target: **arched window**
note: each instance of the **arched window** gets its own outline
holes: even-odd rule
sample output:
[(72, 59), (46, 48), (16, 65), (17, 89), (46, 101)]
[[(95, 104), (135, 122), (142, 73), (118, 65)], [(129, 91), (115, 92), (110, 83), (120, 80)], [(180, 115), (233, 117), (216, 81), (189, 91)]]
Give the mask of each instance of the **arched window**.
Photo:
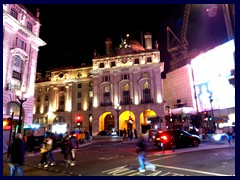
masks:
[(60, 95), (59, 98), (59, 108), (57, 108), (61, 111), (64, 111), (65, 105), (65, 96), (64, 95)]
[(104, 106), (108, 106), (112, 105), (111, 101), (110, 92), (110, 85), (107, 85), (103, 87), (103, 100), (102, 105)]
[(146, 82), (143, 83), (143, 92), (142, 99), (142, 103), (151, 103), (152, 101), (151, 94), (150, 83), (146, 81)]
[(127, 83), (123, 85), (122, 98), (122, 103), (121, 104), (123, 105), (131, 103), (130, 102), (130, 85)]
[(12, 80), (11, 84), (12, 84), (14, 89), (19, 89), (21, 84), (22, 77), (23, 61), (20, 56), (16, 55), (13, 57), (13, 61), (12, 76)]

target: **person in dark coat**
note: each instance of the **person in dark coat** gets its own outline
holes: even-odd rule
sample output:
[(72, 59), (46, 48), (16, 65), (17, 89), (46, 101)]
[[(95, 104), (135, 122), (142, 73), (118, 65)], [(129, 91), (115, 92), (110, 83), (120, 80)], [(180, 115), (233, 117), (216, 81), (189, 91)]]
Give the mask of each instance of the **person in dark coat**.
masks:
[(68, 141), (69, 139), (69, 135), (67, 132), (66, 135), (63, 137), (61, 147), (61, 153), (63, 153), (65, 164), (66, 162), (66, 167), (70, 166), (69, 165), (69, 156), (70, 150)]
[(138, 139), (138, 134), (136, 129), (134, 129), (134, 133), (135, 139)]
[(74, 130), (71, 134), (71, 136), (68, 141), (70, 151), (71, 163), (70, 165), (73, 166), (75, 165), (75, 161), (76, 151), (78, 149), (79, 143), (78, 139), (77, 139), (75, 131)]
[(18, 133), (17, 133), (15, 141), (12, 143), (9, 149), (10, 161), (9, 159), (10, 172), (10, 176), (15, 176), (17, 171), (17, 175), (19, 176), (23, 176), (23, 172), (22, 165), (24, 164), (24, 160), (25, 152), (27, 147), (25, 142), (22, 139), (22, 134)]
[(33, 133), (32, 131), (27, 137), (27, 142), (26, 140), (28, 148), (28, 153), (29, 151), (30, 155), (34, 155), (31, 153), (34, 153), (35, 148), (34, 150), (35, 146), (35, 137)]
[(143, 136), (144, 135), (140, 135), (136, 144), (136, 149), (138, 162), (140, 166), (139, 169), (140, 172), (145, 172), (146, 155), (146, 153), (147, 145)]
[(125, 128), (124, 127), (123, 134), (123, 138), (125, 141), (127, 133), (127, 132)]

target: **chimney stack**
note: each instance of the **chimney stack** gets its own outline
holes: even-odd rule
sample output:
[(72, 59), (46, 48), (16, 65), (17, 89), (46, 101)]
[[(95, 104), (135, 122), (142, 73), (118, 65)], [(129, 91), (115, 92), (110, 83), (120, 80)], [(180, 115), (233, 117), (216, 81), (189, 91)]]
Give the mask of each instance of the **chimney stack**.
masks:
[(152, 49), (152, 35), (148, 32), (147, 34), (146, 32), (144, 36), (145, 40), (145, 49)]
[(112, 44), (112, 40), (108, 37), (106, 41), (105, 40), (106, 48), (106, 55), (107, 55), (111, 54)]

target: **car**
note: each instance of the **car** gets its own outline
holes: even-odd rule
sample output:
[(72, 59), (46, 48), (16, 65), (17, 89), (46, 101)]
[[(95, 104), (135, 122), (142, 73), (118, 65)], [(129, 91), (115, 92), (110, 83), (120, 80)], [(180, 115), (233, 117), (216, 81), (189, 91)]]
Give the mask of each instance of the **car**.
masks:
[(198, 135), (192, 134), (184, 130), (167, 130), (165, 131), (158, 131), (154, 139), (154, 145), (156, 146), (160, 149), (162, 149), (162, 144), (163, 142), (164, 146), (165, 149), (170, 148), (175, 148), (173, 149), (179, 148), (192, 146), (194, 147), (198, 147), (200, 143), (200, 138)]
[(101, 136), (111, 136), (111, 132), (106, 130), (103, 130), (99, 132), (98, 135)]

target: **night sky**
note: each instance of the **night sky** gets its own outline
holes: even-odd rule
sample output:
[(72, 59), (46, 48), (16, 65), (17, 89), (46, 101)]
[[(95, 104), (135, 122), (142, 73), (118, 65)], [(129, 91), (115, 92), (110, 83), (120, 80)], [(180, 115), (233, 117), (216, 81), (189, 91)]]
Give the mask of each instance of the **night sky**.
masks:
[[(153, 42), (158, 41), (161, 55), (161, 59), (165, 64), (165, 74), (169, 67), (170, 54), (167, 50), (167, 42), (166, 27), (169, 26), (180, 39), (184, 9), (184, 4), (173, 5), (159, 4), (150, 5), (146, 4), (142, 5), (138, 4), (130, 5), (107, 5), (101, 4), (97, 5), (69, 4), (46, 4), (34, 5), (24, 4), (26, 8), (35, 15), (38, 6), (40, 10), (40, 20), (41, 24), (40, 33), (40, 38), (44, 40), (48, 45), (40, 48), (39, 52), (37, 69), (40, 71), (57, 67), (70, 66), (78, 67), (83, 63), (90, 65), (92, 64), (93, 51), (96, 49), (98, 54), (105, 55), (105, 41), (107, 37), (112, 38), (113, 43), (113, 47), (118, 47), (121, 41), (121, 37), (124, 37), (128, 33), (131, 39), (134, 39), (141, 43), (141, 33), (151, 32)], [(228, 40), (224, 18), (222, 12), (220, 4), (217, 13), (215, 17), (208, 17), (207, 9), (207, 5), (193, 5), (191, 9), (187, 35), (190, 50), (196, 48), (204, 50), (222, 44)]]

